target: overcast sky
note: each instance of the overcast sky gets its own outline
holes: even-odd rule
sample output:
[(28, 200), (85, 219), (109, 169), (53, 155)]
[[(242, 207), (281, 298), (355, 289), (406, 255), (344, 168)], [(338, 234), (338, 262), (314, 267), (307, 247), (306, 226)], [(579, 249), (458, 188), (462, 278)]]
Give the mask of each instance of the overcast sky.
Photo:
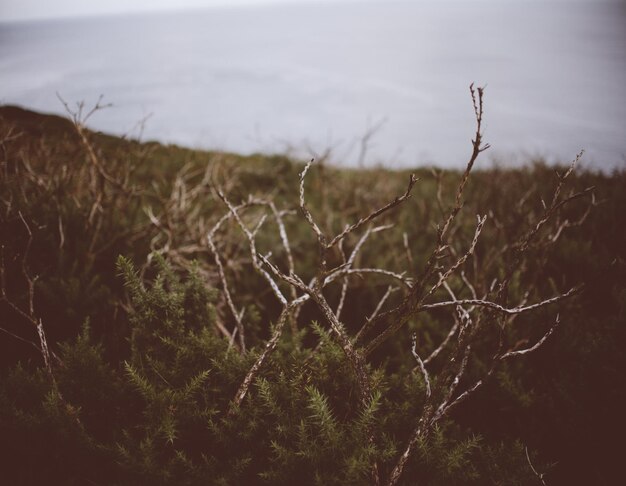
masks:
[[(105, 0), (0, 0), (0, 21), (90, 16), (106, 14), (114, 14), (143, 11), (171, 10), (187, 8), (197, 8), (221, 6), (234, 6), (255, 5), (279, 3), (285, 4), (312, 3), (316, 1), (336, 2), (340, 1), (346, 2), (359, 0)], [(508, 0), (512, 1), (534, 1), (532, 0)], [(411, 1), (424, 1), (422, 0), (407, 0)], [(476, 0), (462, 0), (470, 2)]]
[(108, 0), (104, 1), (88, 0), (0, 0), (0, 20), (13, 20), (68, 17), (79, 16), (124, 13), (142, 11), (171, 10), (187, 8), (198, 8), (220, 6), (234, 6), (285, 3), (295, 4), (300, 3), (311, 3), (311, 0)]

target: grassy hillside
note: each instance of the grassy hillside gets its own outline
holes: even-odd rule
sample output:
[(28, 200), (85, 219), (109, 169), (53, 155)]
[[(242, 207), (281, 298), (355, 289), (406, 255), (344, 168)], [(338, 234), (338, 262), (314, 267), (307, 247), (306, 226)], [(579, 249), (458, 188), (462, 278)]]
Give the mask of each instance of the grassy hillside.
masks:
[[(317, 161), (301, 176), (305, 164), (279, 156), (242, 156), (125, 140), (85, 130), (80, 115), (73, 121), (6, 106), (0, 108), (0, 227), (2, 298), (0, 302), (0, 431), (7, 484), (448, 484), (568, 484), (613, 484), (620, 471), (623, 412), (625, 405), (626, 339), (626, 171), (607, 175), (547, 167), (537, 160), (519, 170), (481, 169), (482, 153), (465, 184), (465, 172), (417, 168), (412, 171), (338, 169)], [(354, 229), (348, 225), (373, 215)]]

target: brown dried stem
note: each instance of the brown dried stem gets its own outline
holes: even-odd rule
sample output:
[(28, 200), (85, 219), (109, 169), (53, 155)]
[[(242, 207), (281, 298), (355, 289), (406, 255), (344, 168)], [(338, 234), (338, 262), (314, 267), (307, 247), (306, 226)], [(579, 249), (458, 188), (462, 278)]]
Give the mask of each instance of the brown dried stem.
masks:
[[(18, 215), (26, 230), (28, 237), (20, 263), (22, 275), (27, 285), (27, 309), (25, 310), (9, 298), (7, 291), (6, 280), (4, 256), (4, 246), (0, 254), (0, 285), (1, 301), (5, 302), (19, 315), (32, 325), (36, 331), (38, 336), (39, 344), (23, 338), (4, 328), (0, 328), (1, 331), (19, 340), (32, 345), (39, 351), (43, 359), (47, 373), (53, 388), (56, 394), (61, 397), (60, 393), (57, 388), (56, 380), (53, 371), (51, 359), (52, 354), (49, 349), (46, 335), (41, 318), (37, 316), (34, 305), (35, 287), (38, 276), (31, 276), (28, 267), (28, 259), (33, 240), (33, 233), (22, 213), (18, 210)], [(57, 360), (59, 359), (54, 355)]]

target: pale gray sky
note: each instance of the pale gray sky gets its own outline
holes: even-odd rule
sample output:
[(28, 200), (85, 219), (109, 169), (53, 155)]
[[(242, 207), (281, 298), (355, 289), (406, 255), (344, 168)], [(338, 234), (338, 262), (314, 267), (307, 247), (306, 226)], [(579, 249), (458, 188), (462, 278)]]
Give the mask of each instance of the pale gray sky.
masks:
[[(28, 20), (101, 15), (164, 10), (172, 10), (188, 8), (198, 8), (222, 6), (237, 6), (271, 4), (298, 4), (311, 3), (323, 1), (328, 2), (354, 2), (359, 0), (105, 0), (0, 0), (0, 21)], [(538, 1), (536, 0), (511, 0), (515, 1)], [(417, 2), (422, 0), (407, 0)], [(566, 0), (552, 0), (556, 1), (568, 1)], [(469, 2), (474, 0), (463, 0)]]
[(289, 3), (294, 4), (311, 2), (311, 0), (181, 0), (108, 0), (104, 1), (84, 0), (0, 0), (0, 20), (18, 20), (48, 18), (57, 18), (147, 11), (172, 10), (187, 8), (199, 8), (219, 6), (239, 6), (278, 3)]
[(88, 0), (0, 0), (0, 20), (17, 20), (85, 16), (147, 11), (168, 10), (187, 8), (200, 8), (218, 6), (236, 6), (278, 3), (310, 3), (311, 0), (167, 0), (108, 0), (104, 1)]

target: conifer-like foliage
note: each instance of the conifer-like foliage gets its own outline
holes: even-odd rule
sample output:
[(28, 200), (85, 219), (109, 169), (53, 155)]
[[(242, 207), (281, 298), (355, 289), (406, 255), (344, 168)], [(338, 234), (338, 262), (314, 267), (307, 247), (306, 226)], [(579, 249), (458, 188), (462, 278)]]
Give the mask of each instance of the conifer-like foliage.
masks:
[(517, 170), (471, 170), (482, 150), (482, 90), (473, 92), (478, 125), (469, 165), (465, 172), (417, 170), (415, 174), (382, 170), (341, 171), (321, 163), (304, 165), (283, 158), (204, 153), (116, 139), (87, 131), (79, 112), (71, 121), (0, 107), (0, 243), (1, 247), (0, 356), (0, 441), (2, 445), (3, 483), (18, 484), (414, 485), (487, 484), (610, 484), (617, 471), (616, 426), (626, 400), (621, 378), (626, 370), (626, 355), (621, 351), (626, 313), (625, 173), (605, 175), (540, 165)]

